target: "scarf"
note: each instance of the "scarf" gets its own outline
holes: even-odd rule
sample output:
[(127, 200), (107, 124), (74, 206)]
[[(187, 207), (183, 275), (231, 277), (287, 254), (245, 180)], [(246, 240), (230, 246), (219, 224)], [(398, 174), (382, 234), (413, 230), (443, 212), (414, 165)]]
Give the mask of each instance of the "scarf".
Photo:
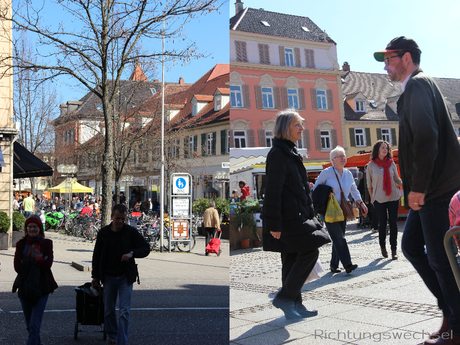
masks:
[(388, 159), (390, 158), (386, 157), (382, 160), (381, 160), (377, 157), (372, 161), (380, 167), (384, 168), (383, 191), (384, 190), (385, 191), (387, 196), (391, 195), (392, 191), (392, 186), (389, 168), (392, 164), (394, 162), (393, 159)]
[(26, 237), (26, 244), (24, 248), (23, 253), (24, 258), (35, 258), (36, 263), (39, 265), (43, 264), (45, 261), (43, 257), (43, 252), (40, 245), (40, 241), (42, 237), (43, 236), (39, 235), (35, 237), (34, 238), (29, 236)]

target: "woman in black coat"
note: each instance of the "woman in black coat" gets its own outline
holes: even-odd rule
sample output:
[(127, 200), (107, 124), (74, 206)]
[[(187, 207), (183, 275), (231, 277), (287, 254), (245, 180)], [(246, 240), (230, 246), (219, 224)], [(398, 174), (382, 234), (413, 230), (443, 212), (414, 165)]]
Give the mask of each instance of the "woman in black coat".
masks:
[(302, 158), (297, 152), (295, 144), (302, 136), (304, 119), (296, 112), (291, 110), (286, 110), (277, 114), (275, 126), (275, 137), (272, 148), (267, 156), (266, 169), (267, 183), (263, 211), (263, 239), (264, 250), (281, 252), (282, 268), (282, 288), (273, 301), (274, 306), (283, 310), (287, 319), (294, 319), (309, 317), (317, 315), (317, 311), (308, 311), (302, 304), (301, 289), (316, 263), (319, 253), (318, 247), (330, 241), (327, 235), (322, 236), (319, 242), (314, 239), (312, 234), (321, 228), (315, 217), (308, 180)]

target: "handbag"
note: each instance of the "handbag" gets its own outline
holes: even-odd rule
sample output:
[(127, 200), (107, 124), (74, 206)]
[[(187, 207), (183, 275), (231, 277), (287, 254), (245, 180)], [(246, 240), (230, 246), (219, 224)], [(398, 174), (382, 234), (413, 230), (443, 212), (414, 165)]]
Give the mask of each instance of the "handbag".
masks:
[(329, 223), (333, 223), (341, 221), (345, 220), (344, 219), (343, 211), (342, 210), (336, 199), (334, 194), (331, 194), (329, 198), (328, 204), (325, 215), (325, 221)]
[(340, 181), (339, 180), (334, 167), (334, 172), (338, 181), (341, 192), (341, 203), (340, 205), (343, 212), (343, 217), (344, 215), (345, 220), (351, 220), (355, 219), (355, 217), (352, 204), (348, 201), (343, 192)]

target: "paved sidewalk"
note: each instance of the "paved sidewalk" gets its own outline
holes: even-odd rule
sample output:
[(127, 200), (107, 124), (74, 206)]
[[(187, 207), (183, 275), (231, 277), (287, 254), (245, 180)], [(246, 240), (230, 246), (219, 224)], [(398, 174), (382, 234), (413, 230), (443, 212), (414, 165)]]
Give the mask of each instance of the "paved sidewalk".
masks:
[[(377, 233), (371, 233), (370, 229), (359, 229), (356, 222), (348, 223), (346, 236), (353, 262), (359, 265), (358, 269), (349, 274), (344, 273), (332, 274), (328, 268), (331, 255), (331, 244), (324, 246), (320, 249), (320, 260), (325, 271), (321, 273), (321, 278), (304, 285), (302, 294), (304, 302), (308, 309), (318, 309), (318, 316), (297, 322), (287, 321), (282, 311), (273, 307), (271, 302), (281, 285), (281, 262), (279, 253), (264, 252), (261, 248), (232, 251), (230, 259), (230, 344), (239, 345), (312, 344), (330, 345), (347, 344), (419, 344), (440, 326), (442, 314), (438, 308), (435, 300), (409, 262), (403, 257), (399, 245), (405, 221), (399, 221), (398, 260), (385, 259), (381, 256)], [(389, 251), (388, 237), (386, 247)]]

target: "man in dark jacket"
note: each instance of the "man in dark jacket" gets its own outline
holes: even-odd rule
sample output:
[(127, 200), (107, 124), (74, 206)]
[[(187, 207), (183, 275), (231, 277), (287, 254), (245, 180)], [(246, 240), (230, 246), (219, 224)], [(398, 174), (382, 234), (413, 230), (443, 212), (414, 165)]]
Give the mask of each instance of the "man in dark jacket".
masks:
[[(105, 308), (104, 312), (105, 320), (105, 327), (109, 340), (109, 344), (126, 344), (128, 336), (129, 316), (132, 294), (133, 284), (138, 276), (137, 268), (134, 258), (142, 258), (147, 256), (150, 251), (149, 245), (142, 236), (136, 229), (125, 224), (125, 220), (127, 213), (126, 205), (116, 204), (112, 210), (112, 223), (100, 230), (97, 237), (92, 260), (92, 283), (93, 287), (98, 286), (101, 281), (104, 287), (104, 300)], [(119, 321), (117, 326), (115, 309), (117, 296), (119, 293)]]
[(460, 146), (452, 124), (451, 115), (436, 83), (419, 68), (421, 51), (415, 41), (406, 37), (399, 37), (392, 40), (383, 51), (374, 53), (376, 60), (385, 62), (385, 68), (391, 80), (402, 82), (403, 93), (397, 102), (397, 112), (399, 116), (399, 160), (405, 200), (411, 210), (405, 225), (402, 243), (402, 251), (418, 272), (427, 286), (437, 299), (444, 316), (442, 328), (424, 344), (460, 344), (460, 294), (443, 245), (444, 236), (449, 228), (449, 203), (452, 197), (460, 188)]

